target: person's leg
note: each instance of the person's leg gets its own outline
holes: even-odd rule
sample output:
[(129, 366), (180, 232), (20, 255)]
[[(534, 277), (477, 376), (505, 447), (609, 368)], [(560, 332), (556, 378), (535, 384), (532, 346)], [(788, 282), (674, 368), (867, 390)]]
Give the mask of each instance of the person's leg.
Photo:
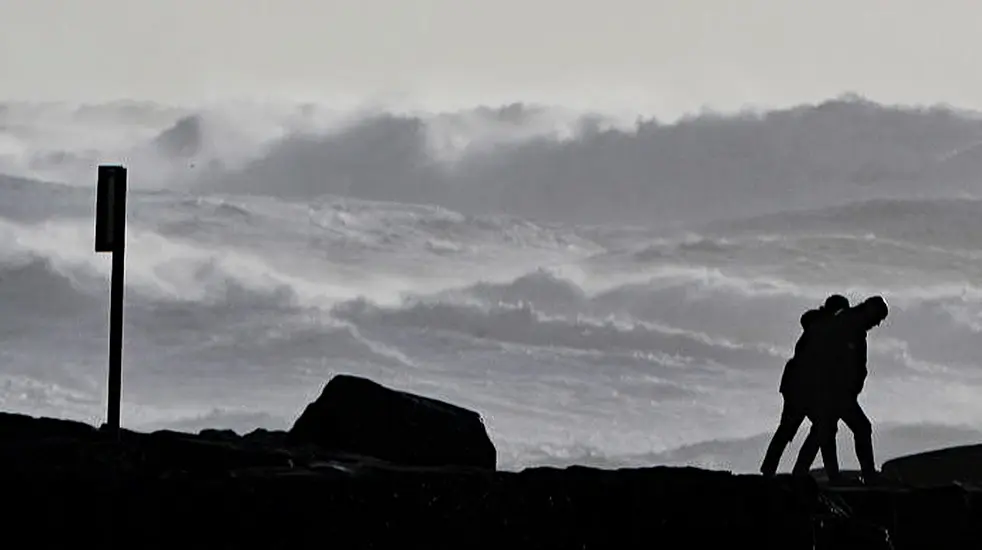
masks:
[(800, 408), (785, 400), (782, 410), (780, 422), (767, 448), (760, 470), (763, 475), (770, 476), (775, 474), (784, 451), (793, 439), (805, 417), (804, 413)]
[(830, 482), (835, 482), (840, 480), (841, 476), (837, 452), (837, 446), (836, 437), (838, 420), (834, 420), (831, 427), (831, 435), (824, 440), (819, 442), (825, 472)]
[(820, 445), (820, 435), (816, 426), (813, 422), (803, 443), (800, 449), (792, 472), (797, 475), (802, 474), (807, 474), (814, 459), (817, 455)]
[[(837, 417), (827, 414), (811, 415), (812, 425), (808, 435), (800, 450), (793, 469), (794, 475), (808, 475), (812, 465), (820, 449), (823, 448), (823, 460), (825, 460), (825, 453), (831, 450), (831, 457), (835, 457), (835, 437), (837, 429)], [(838, 463), (837, 458), (830, 458), (831, 464), (826, 464), (826, 470), (830, 467), (835, 471), (831, 475), (838, 475)]]
[(842, 414), (842, 420), (853, 433), (857, 457), (864, 476), (876, 476), (876, 469), (872, 441), (872, 424), (857, 401), (853, 401), (844, 410)]

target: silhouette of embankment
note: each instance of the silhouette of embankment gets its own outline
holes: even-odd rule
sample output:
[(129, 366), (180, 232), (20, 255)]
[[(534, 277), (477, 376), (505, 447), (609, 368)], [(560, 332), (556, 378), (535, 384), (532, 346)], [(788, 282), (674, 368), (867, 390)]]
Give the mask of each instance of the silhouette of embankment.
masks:
[(0, 413), (0, 490), (8, 505), (4, 517), (5, 535), (51, 546), (119, 544), (129, 548), (198, 547), (309, 547), (314, 544), (342, 548), (665, 548), (738, 547), (794, 549), (830, 548), (979, 548), (982, 500), (971, 485), (946, 482), (929, 487), (896, 484), (873, 488), (824, 488), (813, 478), (765, 477), (691, 468), (656, 467), (639, 469), (533, 468), (518, 472), (496, 471), (494, 448), (477, 413), (432, 399), (392, 390), (361, 378), (340, 374), (329, 381), (319, 399), (308, 406), (289, 432), (258, 430), (246, 435), (209, 429), (196, 434), (165, 431), (150, 433), (123, 432), (119, 440), (107, 432), (83, 423)]

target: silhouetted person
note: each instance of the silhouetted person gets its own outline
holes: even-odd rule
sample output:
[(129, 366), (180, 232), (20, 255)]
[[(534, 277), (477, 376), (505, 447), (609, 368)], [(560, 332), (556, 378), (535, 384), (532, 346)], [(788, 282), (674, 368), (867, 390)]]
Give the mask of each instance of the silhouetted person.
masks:
[[(816, 387), (815, 400), (808, 405), (808, 415), (812, 422), (812, 428), (799, 453), (793, 472), (797, 474), (807, 474), (820, 446), (823, 451), (823, 462), (827, 443), (835, 439), (838, 421), (842, 420), (854, 434), (856, 452), (863, 476), (868, 481), (877, 476), (872, 443), (872, 426), (858, 401), (868, 373), (866, 336), (869, 330), (879, 325), (888, 316), (888, 306), (881, 296), (874, 296), (854, 307), (841, 312), (830, 318), (820, 320), (813, 325), (808, 345), (815, 350), (809, 355), (815, 360), (803, 365), (806, 372), (804, 378)], [(825, 465), (830, 479), (838, 478), (839, 473), (837, 460)]]
[[(845, 297), (835, 294), (829, 296), (820, 308), (806, 311), (800, 318), (803, 332), (796, 343), (793, 357), (786, 363), (779, 389), (784, 401), (779, 424), (770, 442), (760, 469), (761, 473), (768, 476), (775, 474), (784, 451), (793, 439), (808, 413), (808, 405), (815, 400), (810, 394), (814, 389), (809, 387), (803, 368), (808, 361), (807, 355), (809, 348), (810, 328), (818, 321), (832, 317), (837, 313), (849, 307), (849, 302)], [(822, 447), (823, 460), (837, 461), (834, 437)]]

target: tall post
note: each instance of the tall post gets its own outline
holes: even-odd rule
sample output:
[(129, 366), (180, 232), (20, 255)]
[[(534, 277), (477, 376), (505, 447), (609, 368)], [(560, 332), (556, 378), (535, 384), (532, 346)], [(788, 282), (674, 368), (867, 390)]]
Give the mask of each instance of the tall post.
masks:
[(99, 166), (96, 214), (96, 252), (109, 252), (112, 256), (109, 338), (109, 364), (107, 402), (107, 427), (117, 438), (120, 433), (121, 383), (123, 332), (123, 323), (125, 246), (127, 174), (126, 168), (121, 166)]

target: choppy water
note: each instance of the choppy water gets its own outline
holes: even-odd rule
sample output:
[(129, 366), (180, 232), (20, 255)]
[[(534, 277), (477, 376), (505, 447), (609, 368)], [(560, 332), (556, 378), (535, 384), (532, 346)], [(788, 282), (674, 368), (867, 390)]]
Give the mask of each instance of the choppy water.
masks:
[[(892, 308), (890, 319), (870, 337), (871, 375), (863, 402), (874, 422), (880, 459), (941, 445), (975, 441), (982, 416), (982, 373), (976, 361), (982, 351), (982, 203), (973, 197), (972, 163), (942, 170), (929, 160), (971, 139), (974, 121), (925, 113), (915, 149), (882, 113), (891, 143), (848, 153), (830, 145), (799, 158), (867, 157), (889, 169), (903, 151), (926, 159), (872, 183), (800, 165), (758, 134), (778, 123), (769, 118), (685, 122), (669, 127), (584, 130), (582, 120), (539, 112), (478, 112), (432, 117), (359, 116), (255, 106), (193, 112), (134, 104), (91, 107), (7, 105), (0, 114), (0, 208), (0, 406), (5, 410), (102, 422), (104, 412), (110, 258), (93, 253), (94, 167), (101, 162), (127, 162), (132, 184), (128, 242), (123, 423), (131, 428), (286, 428), (333, 373), (348, 372), (471, 407), (483, 413), (505, 468), (572, 462), (606, 466), (678, 462), (754, 471), (779, 411), (778, 375), (798, 333), (798, 315), (834, 291), (858, 300), (874, 292), (884, 294)], [(807, 136), (850, 121), (832, 117), (798, 129)], [(715, 174), (696, 160), (722, 166), (728, 154), (734, 165)], [(645, 160), (658, 155), (668, 176)], [(845, 443), (844, 462), (853, 464), (851, 444)]]

